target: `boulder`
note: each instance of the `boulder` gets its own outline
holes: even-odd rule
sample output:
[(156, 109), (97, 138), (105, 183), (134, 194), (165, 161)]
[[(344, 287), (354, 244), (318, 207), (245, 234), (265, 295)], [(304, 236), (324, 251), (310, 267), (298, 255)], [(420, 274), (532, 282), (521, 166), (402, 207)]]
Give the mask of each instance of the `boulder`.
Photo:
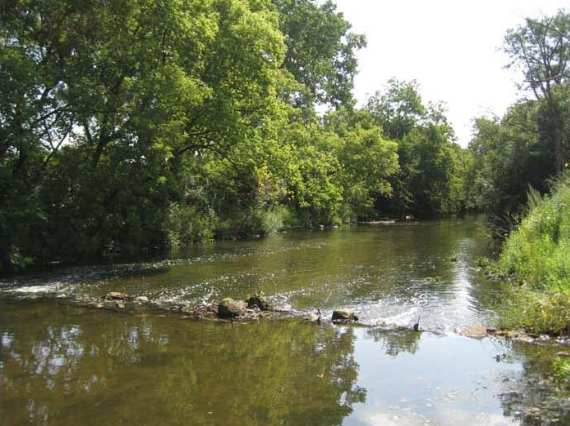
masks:
[(148, 303), (149, 301), (148, 297), (144, 296), (137, 296), (134, 300), (137, 302), (144, 303)]
[(239, 316), (243, 313), (243, 308), (238, 302), (231, 298), (223, 298), (218, 305), (218, 316), (224, 318), (233, 318)]
[(250, 297), (246, 300), (247, 306), (250, 310), (256, 307), (263, 311), (272, 310), (273, 308), (269, 302), (262, 293), (260, 294), (256, 294)]
[(358, 321), (358, 317), (351, 311), (347, 309), (337, 309), (333, 311), (332, 318), (333, 321)]

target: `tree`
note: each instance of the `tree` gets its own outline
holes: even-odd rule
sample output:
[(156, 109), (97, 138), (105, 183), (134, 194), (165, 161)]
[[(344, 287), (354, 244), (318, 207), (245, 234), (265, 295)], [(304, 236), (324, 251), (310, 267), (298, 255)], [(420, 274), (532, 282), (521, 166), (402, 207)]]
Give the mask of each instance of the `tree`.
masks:
[(157, 3), (150, 1), (123, 0), (109, 4), (98, 0), (83, 2), (52, 0), (48, 1), (9, 2), (4, 5), (2, 36), (2, 109), (0, 158), (2, 173), (2, 196), (0, 208), (2, 264), (14, 264), (15, 257), (52, 256), (55, 249), (74, 258), (101, 252), (109, 244), (124, 249), (165, 245), (167, 232), (164, 216), (168, 202), (180, 189), (176, 178), (188, 170), (197, 157), (213, 153), (220, 158), (227, 157), (233, 146), (255, 136), (271, 118), (279, 102), (276, 95), (285, 47), (278, 26), (278, 18), (269, 1), (246, 2), (238, 0), (224, 0)]
[(390, 180), (399, 170), (397, 148), (397, 144), (385, 138), (381, 127), (375, 124), (373, 119), (367, 110), (352, 110), (343, 109), (325, 115), (325, 129), (335, 135), (328, 139), (329, 143), (323, 149), (334, 153), (341, 165), (339, 173), (335, 176), (335, 180), (343, 190), (344, 199), (342, 216), (345, 221), (352, 222), (358, 220), (365, 220), (374, 219), (376, 215), (374, 209), (377, 198), (392, 196), (392, 188)]
[(281, 30), (285, 36), (287, 49), (283, 66), (302, 86), (289, 95), (291, 101), (294, 105), (309, 107), (315, 102), (347, 107), (354, 103), (352, 93), (354, 77), (356, 73), (356, 50), (366, 46), (365, 36), (356, 34), (350, 31), (351, 26), (340, 13), (336, 12), (336, 5), (330, 0), (320, 4), (313, 0), (272, 0), (279, 12)]
[(425, 118), (427, 112), (419, 93), (419, 84), (415, 81), (408, 82), (402, 81), (392, 78), (387, 83), (384, 90), (376, 92), (368, 101), (367, 108), (382, 128), (386, 136), (391, 139), (400, 140), (417, 126), (421, 124)]
[[(475, 135), (469, 146), (474, 158), (474, 179), (473, 190), (476, 195), (477, 203), (501, 222), (518, 213), (525, 203), (529, 186), (542, 193), (547, 190), (547, 180), (554, 172), (554, 163), (551, 151), (541, 140), (541, 133), (537, 120), (541, 106), (541, 101), (528, 101), (512, 106), (502, 119), (479, 118), (475, 120)], [(501, 223), (502, 227), (509, 224)]]
[(520, 68), (525, 78), (523, 87), (530, 89), (533, 93), (536, 99), (544, 99), (545, 105), (543, 118), (548, 129), (544, 142), (549, 144), (554, 154), (555, 168), (558, 172), (564, 169), (564, 165), (570, 158), (570, 128), (568, 124), (570, 117), (567, 100), (570, 71), (570, 15), (568, 11), (560, 10), (555, 16), (538, 19), (527, 18), (525, 25), (508, 31), (506, 36), (504, 49), (511, 58), (510, 67)]
[(454, 133), (445, 116), (445, 107), (440, 104), (424, 104), (419, 93), (419, 84), (414, 81), (408, 82), (390, 79), (383, 92), (378, 92), (370, 98), (366, 108), (387, 137), (397, 142), (399, 163), (399, 173), (392, 177), (393, 196), (381, 198), (379, 208), (401, 215), (411, 211), (418, 216), (434, 216), (459, 210), (465, 206), (463, 188), (464, 173), (460, 171), (460, 147), (454, 143)]
[(519, 69), (524, 77), (522, 90), (530, 90), (535, 98), (521, 101), (511, 107), (502, 118), (478, 118), (475, 122), (475, 136), (469, 147), (473, 155), (473, 192), (478, 204), (489, 211), (502, 228), (508, 230), (518, 218), (526, 203), (529, 188), (542, 194), (548, 190), (549, 182), (556, 174), (562, 171), (570, 158), (570, 13), (561, 10), (555, 16), (538, 19), (526, 19), (525, 24), (508, 31), (505, 37), (504, 48), (511, 60), (507, 67)]

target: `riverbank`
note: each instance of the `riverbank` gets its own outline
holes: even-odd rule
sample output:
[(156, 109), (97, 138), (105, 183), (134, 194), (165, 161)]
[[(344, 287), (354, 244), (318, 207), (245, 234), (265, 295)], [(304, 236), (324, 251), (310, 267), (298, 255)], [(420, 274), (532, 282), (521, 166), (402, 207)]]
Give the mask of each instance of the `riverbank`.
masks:
[[(493, 267), (496, 273), (503, 277), (508, 277), (513, 283), (499, 309), (500, 316), (499, 327), (506, 329), (524, 329), (527, 333), (557, 336), (570, 335), (570, 174), (567, 173), (556, 182), (550, 195), (542, 197), (531, 191), (529, 195), (528, 212), (518, 227), (507, 239), (498, 262)], [(559, 360), (557, 369), (559, 376), (570, 384), (570, 359)]]
[(518, 285), (512, 287), (508, 303), (501, 316), (503, 325), (507, 327), (519, 326), (537, 333), (544, 333), (556, 335), (570, 334), (570, 175), (568, 174), (556, 183), (551, 195), (542, 198), (536, 195), (530, 199), (528, 213), (519, 226), (507, 239), (496, 267), (500, 274), (511, 277)]

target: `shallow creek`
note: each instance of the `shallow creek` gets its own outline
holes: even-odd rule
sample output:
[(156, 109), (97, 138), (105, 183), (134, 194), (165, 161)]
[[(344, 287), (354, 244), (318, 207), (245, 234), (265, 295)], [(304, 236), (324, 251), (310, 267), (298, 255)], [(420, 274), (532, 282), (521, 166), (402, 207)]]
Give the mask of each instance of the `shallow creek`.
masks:
[[(559, 390), (547, 373), (556, 353), (566, 349), (551, 343), (528, 343), (489, 337), (478, 339), (463, 337), (461, 331), (472, 324), (494, 325), (493, 305), (501, 298), (501, 286), (476, 269), (475, 260), (486, 253), (489, 245), (484, 224), (474, 219), (388, 223), (302, 233), (290, 233), (259, 240), (196, 245), (163, 259), (72, 268), (57, 268), (45, 273), (0, 283), (1, 382), (0, 423), (4, 425), (377, 425), (508, 425), (570, 424), (570, 396)], [(291, 312), (291, 317), (230, 322), (192, 319), (178, 312), (143, 309), (129, 313), (90, 309), (69, 303), (68, 298), (99, 298), (111, 291), (147, 296), (155, 307), (204, 304), (226, 297), (241, 299), (262, 290), (277, 309)], [(358, 324), (334, 324), (326, 320), (319, 325), (302, 318), (320, 308), (327, 319), (335, 307), (351, 308), (359, 317)], [(410, 328), (420, 318), (420, 333)]]

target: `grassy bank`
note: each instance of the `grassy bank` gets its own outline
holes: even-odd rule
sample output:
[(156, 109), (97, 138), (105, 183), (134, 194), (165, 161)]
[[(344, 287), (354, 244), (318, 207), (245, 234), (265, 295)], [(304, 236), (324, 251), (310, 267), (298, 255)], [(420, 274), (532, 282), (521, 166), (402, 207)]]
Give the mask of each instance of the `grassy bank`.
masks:
[[(505, 328), (523, 328), (529, 332), (540, 334), (561, 335), (570, 335), (570, 175), (568, 171), (554, 186), (551, 195), (544, 197), (531, 196), (528, 213), (516, 231), (511, 234), (507, 240), (497, 265), (500, 273), (514, 278), (520, 284), (512, 287), (509, 296), (500, 309), (500, 327)], [(553, 372), (558, 379), (570, 386), (570, 358), (557, 358), (553, 365)]]
[(570, 334), (570, 173), (566, 173), (554, 186), (551, 195), (541, 198), (535, 196), (530, 204), (528, 213), (516, 231), (511, 234), (507, 240), (497, 266), (501, 273), (513, 277), (521, 285), (513, 287), (511, 296), (503, 308), (500, 325), (507, 328), (521, 327), (531, 332), (555, 335)]

